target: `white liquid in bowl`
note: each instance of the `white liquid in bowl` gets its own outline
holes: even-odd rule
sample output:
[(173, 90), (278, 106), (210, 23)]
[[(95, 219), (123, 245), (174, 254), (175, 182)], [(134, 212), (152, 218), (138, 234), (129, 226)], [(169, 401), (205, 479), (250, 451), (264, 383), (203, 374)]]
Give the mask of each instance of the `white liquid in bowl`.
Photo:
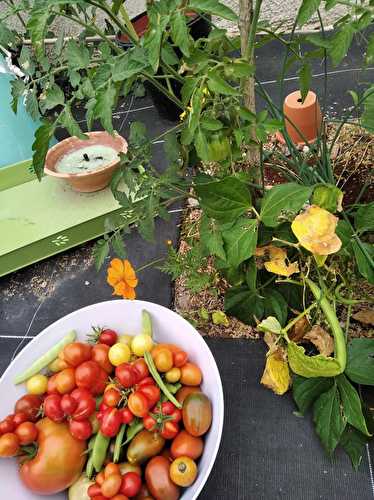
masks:
[(113, 147), (98, 144), (85, 147), (76, 150), (68, 153), (61, 157), (57, 162), (55, 168), (56, 172), (65, 173), (82, 173), (92, 171), (101, 168), (110, 163), (118, 158), (118, 153)]

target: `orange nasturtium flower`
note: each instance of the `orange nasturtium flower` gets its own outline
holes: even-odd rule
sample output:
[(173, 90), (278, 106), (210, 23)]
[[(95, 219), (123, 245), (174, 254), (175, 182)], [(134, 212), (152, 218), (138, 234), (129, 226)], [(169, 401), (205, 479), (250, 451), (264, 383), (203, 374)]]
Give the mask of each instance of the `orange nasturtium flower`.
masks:
[(123, 260), (117, 258), (113, 258), (108, 269), (107, 280), (108, 284), (112, 286), (114, 290), (112, 295), (118, 295), (128, 299), (136, 299), (135, 287), (137, 286), (138, 282), (135, 271), (130, 263), (127, 259)]
[(326, 210), (316, 205), (311, 205), (302, 213), (296, 217), (292, 223), (291, 228), (301, 246), (308, 250), (317, 256), (326, 256), (334, 253), (340, 250), (342, 243), (335, 231), (339, 219)]

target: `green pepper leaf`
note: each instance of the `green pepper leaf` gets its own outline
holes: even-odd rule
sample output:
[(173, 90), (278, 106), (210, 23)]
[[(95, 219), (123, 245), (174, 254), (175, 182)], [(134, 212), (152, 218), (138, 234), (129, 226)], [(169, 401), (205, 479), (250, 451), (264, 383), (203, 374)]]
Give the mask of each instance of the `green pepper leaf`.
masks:
[(257, 243), (257, 220), (241, 217), (236, 222), (234, 226), (227, 231), (222, 233), (223, 239), (225, 243), (225, 249), (228, 263), (232, 266), (235, 267), (239, 266), (242, 262), (251, 257), (254, 253)]
[(293, 397), (299, 409), (300, 413), (304, 415), (309, 408), (321, 394), (330, 389), (333, 384), (333, 379), (327, 377), (305, 378), (294, 374), (292, 387), (293, 393)]
[(171, 37), (176, 46), (177, 46), (186, 57), (190, 57), (190, 39), (185, 17), (180, 10), (175, 10), (172, 14), (170, 19), (171, 33)]
[(362, 409), (361, 401), (359, 396), (356, 390), (348, 380), (343, 373), (337, 377), (337, 382), (340, 395), (343, 405), (343, 411), (348, 423), (350, 424), (363, 434), (367, 436), (371, 436), (367, 428), (365, 420)]
[(188, 9), (193, 11), (206, 13), (212, 15), (231, 21), (236, 22), (238, 21), (238, 17), (236, 13), (228, 7), (221, 3), (216, 0), (190, 0), (188, 3)]
[(261, 206), (260, 217), (262, 221), (266, 226), (275, 227), (286, 220), (294, 218), (297, 213), (307, 201), (310, 197), (312, 192), (312, 187), (304, 186), (294, 183), (287, 183), (275, 186), (268, 190), (262, 200)]
[(203, 216), (200, 226), (200, 240), (203, 245), (208, 251), (210, 255), (216, 256), (223, 260), (226, 260), (226, 254), (223, 246), (224, 244), (222, 236), (222, 233), (217, 224), (213, 219), (209, 219), (205, 216)]
[(262, 318), (264, 314), (264, 302), (262, 298), (258, 296), (257, 292), (249, 290), (246, 286), (241, 286), (239, 287), (233, 287), (227, 290), (224, 301), (225, 310), (228, 314), (236, 317), (245, 323), (254, 325), (256, 323), (256, 319)]
[(321, 395), (314, 404), (314, 419), (316, 430), (327, 453), (331, 456), (340, 440), (346, 425), (346, 420), (341, 410), (339, 394), (335, 383), (329, 390)]
[(347, 366), (345, 372), (348, 377), (354, 382), (358, 384), (374, 386), (374, 339), (364, 338), (355, 338), (350, 341), (348, 345), (348, 355)]
[(299, 9), (297, 16), (297, 22), (298, 26), (302, 26), (307, 23), (310, 19), (317, 11), (321, 3), (321, 0), (303, 0)]
[(368, 440), (363, 434), (352, 427), (351, 426), (347, 426), (341, 437), (339, 444), (344, 450), (350, 458), (352, 465), (356, 471), (361, 463), (366, 444)]
[(356, 232), (357, 231), (361, 233), (368, 231), (374, 231), (374, 202), (370, 202), (372, 203), (361, 206), (357, 211), (354, 218)]
[(327, 357), (323, 355), (307, 356), (303, 347), (298, 345), (294, 342), (290, 341), (287, 347), (288, 357), (290, 366), (293, 372), (306, 378), (317, 377), (332, 377), (338, 375), (343, 372), (341, 365), (335, 358)]

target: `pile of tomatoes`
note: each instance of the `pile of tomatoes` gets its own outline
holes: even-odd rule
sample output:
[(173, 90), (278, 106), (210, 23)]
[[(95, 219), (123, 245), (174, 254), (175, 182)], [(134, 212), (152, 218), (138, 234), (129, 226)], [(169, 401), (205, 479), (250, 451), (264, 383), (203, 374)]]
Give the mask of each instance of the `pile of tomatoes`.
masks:
[[(121, 336), (109, 329), (95, 329), (89, 343), (75, 341), (67, 344), (49, 366), (47, 374), (37, 373), (26, 381), (27, 394), (18, 400), (13, 413), (0, 422), (0, 457), (21, 456), (20, 477), (32, 491), (42, 494), (54, 494), (67, 488), (77, 481), (86, 465), (84, 497), (81, 492), (77, 498), (101, 500), (125, 500), (129, 498), (165, 500), (179, 499), (181, 487), (189, 487), (195, 480), (198, 473), (197, 461), (203, 452), (204, 444), (202, 436), (208, 431), (212, 420), (211, 401), (201, 392), (202, 372), (197, 365), (189, 361), (187, 353), (174, 344), (154, 344), (152, 336), (144, 333), (133, 337)], [(51, 472), (48, 457), (51, 447), (55, 449), (59, 438), (61, 449), (60, 470), (55, 464)]]

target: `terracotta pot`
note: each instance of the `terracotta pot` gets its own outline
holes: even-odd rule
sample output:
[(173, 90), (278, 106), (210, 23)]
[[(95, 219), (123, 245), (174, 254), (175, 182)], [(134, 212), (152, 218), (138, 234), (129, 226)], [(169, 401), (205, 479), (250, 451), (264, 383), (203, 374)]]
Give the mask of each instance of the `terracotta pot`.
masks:
[[(300, 91), (295, 91), (287, 96), (284, 101), (283, 110), (285, 117), (286, 129), (293, 143), (299, 145), (304, 145), (306, 142), (311, 143), (315, 142), (321, 129), (322, 119), (322, 115), (316, 94), (310, 90), (303, 104)], [(280, 142), (285, 143), (285, 139), (279, 131), (276, 136)]]
[(76, 137), (71, 137), (64, 140), (49, 149), (46, 158), (44, 172), (48, 175), (67, 180), (75, 191), (82, 192), (93, 192), (98, 191), (106, 187), (109, 183), (115, 170), (119, 165), (119, 158), (100, 168), (91, 171), (79, 173), (64, 173), (55, 171), (55, 167), (59, 159), (68, 153), (87, 146), (96, 145), (102, 145), (114, 148), (117, 152), (127, 153), (127, 141), (122, 137), (116, 133), (113, 136), (106, 132), (101, 131), (95, 132), (87, 132), (89, 139), (83, 140)]

